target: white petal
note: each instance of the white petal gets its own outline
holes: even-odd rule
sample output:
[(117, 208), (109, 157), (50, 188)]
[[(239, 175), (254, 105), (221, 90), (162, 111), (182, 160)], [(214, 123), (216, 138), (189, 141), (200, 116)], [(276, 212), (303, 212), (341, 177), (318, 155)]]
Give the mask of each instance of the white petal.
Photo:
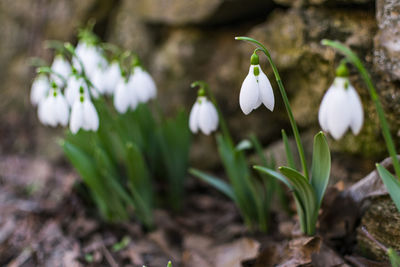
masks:
[(130, 102), (127, 85), (125, 81), (123, 80), (121, 80), (117, 86), (117, 87), (114, 94), (114, 105), (116, 109), (119, 113), (125, 113), (127, 110), (129, 106)]
[(318, 116), (319, 123), (321, 127), (324, 131), (328, 131), (328, 125), (327, 118), (328, 118), (327, 114), (328, 114), (327, 110), (329, 109), (328, 107), (330, 103), (329, 98), (330, 100), (330, 96), (335, 89), (335, 87), (336, 86), (332, 85), (331, 86), (327, 91), (323, 97), (321, 102), (319, 111)]
[[(71, 67), (68, 61), (61, 56), (56, 56), (52, 64), (51, 69), (56, 73), (60, 75), (65, 79), (67, 80), (71, 73)], [(56, 83), (59, 87), (63, 86), (63, 80), (59, 77), (56, 75), (52, 75), (52, 78)]]
[(148, 101), (156, 96), (156, 87), (154, 82), (150, 75), (139, 67), (134, 68), (134, 74), (132, 75), (130, 79), (132, 79), (132, 87), (135, 91), (137, 98), (140, 102), (144, 103)]
[(79, 81), (75, 76), (71, 76), (68, 80), (66, 89), (65, 90), (65, 96), (69, 105), (72, 106), (75, 102), (75, 101), (79, 99), (80, 93), (80, 87), (83, 86), (83, 81), (79, 79)]
[(273, 111), (274, 107), (274, 103), (275, 103), (273, 90), (269, 80), (262, 70), (260, 66), (258, 65), (260, 72), (258, 78), (259, 82), (260, 98), (265, 106), (271, 111)]
[(40, 101), (46, 98), (47, 94), (51, 87), (48, 78), (44, 75), (39, 75), (34, 81), (31, 88), (31, 92), (30, 97), (31, 101), (34, 106), (38, 105)]
[(71, 132), (74, 134), (76, 134), (83, 125), (84, 121), (83, 110), (83, 104), (81, 101), (77, 100), (76, 100), (72, 107), (71, 113), (70, 128)]
[(56, 127), (58, 123), (57, 112), (57, 104), (56, 97), (55, 97), (52, 95), (51, 95), (46, 99), (44, 104), (47, 105), (43, 108), (45, 108), (44, 113), (46, 118), (45, 119), (48, 125), (53, 126), (51, 127)]
[(69, 107), (67, 102), (63, 95), (62, 96), (61, 92), (58, 92), (56, 99), (56, 113), (58, 124), (59, 122), (62, 126), (66, 126), (68, 124), (69, 114)]
[(351, 119), (350, 126), (352, 131), (356, 136), (360, 131), (361, 129), (363, 124), (364, 116), (362, 104), (359, 96), (354, 88), (350, 84), (347, 90), (347, 91), (349, 99), (351, 112)]
[(97, 130), (99, 126), (99, 119), (98, 114), (93, 104), (90, 100), (85, 99), (83, 106), (84, 121), (83, 128), (86, 130), (98, 131)]
[(240, 106), (244, 114), (247, 115), (256, 107), (258, 102), (259, 102), (259, 89), (258, 84), (253, 72), (254, 66), (252, 65), (251, 64), (249, 73), (242, 84), (240, 92), (240, 95), (239, 100)]
[(198, 121), (200, 105), (198, 100), (197, 99), (191, 110), (189, 118), (189, 127), (193, 134), (198, 132)]
[(212, 127), (211, 130), (214, 131), (218, 128), (218, 124), (219, 120), (218, 113), (215, 107), (212, 102), (211, 102), (207, 100), (207, 104), (209, 107), (208, 106), (210, 117), (210, 123)]
[(198, 121), (200, 130), (205, 134), (208, 135), (215, 129), (216, 129), (216, 125), (215, 125), (218, 121), (216, 120), (215, 113), (216, 112), (215, 108), (212, 103), (207, 100), (201, 102), (199, 110)]
[(101, 94), (104, 94), (106, 90), (106, 84), (105, 80), (106, 78), (106, 74), (102, 69), (98, 68), (97, 68), (94, 73), (91, 81), (96, 89), (93, 90)]
[(39, 101), (38, 108), (38, 117), (40, 122), (45, 125), (48, 125), (47, 120), (48, 118), (46, 112), (46, 103), (45, 99), (40, 102)]
[(328, 100), (327, 119), (328, 128), (330, 133), (336, 140), (341, 138), (347, 130), (350, 125), (351, 119), (351, 111), (349, 99), (346, 91), (342, 88), (336, 88), (330, 95)]
[(105, 83), (104, 87), (105, 89), (105, 93), (110, 94), (111, 94), (114, 92), (115, 88), (121, 79), (123, 79), (123, 77), (121, 77), (121, 73), (119, 65), (117, 62), (113, 62), (107, 69), (105, 75), (105, 79), (104, 83)]

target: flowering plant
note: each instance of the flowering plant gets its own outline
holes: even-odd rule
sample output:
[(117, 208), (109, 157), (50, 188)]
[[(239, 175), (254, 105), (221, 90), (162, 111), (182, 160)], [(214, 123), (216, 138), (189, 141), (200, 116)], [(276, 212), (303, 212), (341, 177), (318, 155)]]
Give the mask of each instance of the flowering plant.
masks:
[[(271, 110), (273, 109), (273, 101), (267, 99), (267, 96), (273, 97), (271, 86), (265, 79), (267, 79), (260, 69), (258, 56), (255, 54), (259, 51), (263, 52), (266, 56), (273, 70), (293, 131), (302, 167), (302, 172), (297, 170), (293, 162), (293, 156), (287, 143), (287, 138), (283, 138), (285, 144), (288, 162), (289, 166), (283, 166), (279, 167), (280, 174), (267, 166), (255, 165), (254, 169), (271, 177), (273, 177), (282, 182), (291, 189), (296, 203), (297, 211), (300, 221), (300, 225), (302, 232), (308, 235), (315, 235), (315, 229), (319, 211), (329, 179), (331, 163), (330, 152), (324, 133), (320, 132), (314, 137), (314, 141), (311, 172), (311, 176), (309, 173), (304, 152), (303, 146), (300, 139), (300, 135), (282, 82), (278, 71), (268, 51), (263, 44), (254, 39), (247, 37), (236, 37), (237, 40), (242, 40), (250, 42), (257, 46), (251, 58), (251, 65), (255, 65), (253, 72), (248, 75), (242, 86), (240, 100), (243, 111), (246, 114), (248, 110), (247, 106), (255, 108), (263, 102), (265, 106)], [(253, 81), (250, 85), (247, 81), (250, 76), (254, 76)], [(252, 72), (252, 66), (249, 71)], [(243, 101), (246, 105), (242, 105)]]
[(199, 86), (198, 97), (191, 111), (189, 123), (191, 131), (195, 133), (199, 130), (207, 135), (216, 130), (220, 124), (221, 132), (216, 135), (216, 140), (219, 154), (226, 172), (229, 179), (228, 183), (217, 177), (194, 168), (188, 170), (191, 174), (208, 183), (224, 194), (236, 204), (247, 226), (251, 229), (255, 229), (266, 232), (268, 229), (268, 225), (270, 206), (273, 194), (276, 189), (277, 185), (274, 180), (265, 175), (261, 175), (257, 176), (252, 170), (246, 157), (245, 150), (254, 149), (257, 153), (261, 162), (265, 165), (273, 168), (273, 160), (267, 160), (263, 152), (260, 144), (256, 137), (252, 135), (249, 140), (244, 140), (235, 145), (221, 112), (219, 110), (216, 100), (213, 95), (207, 84), (203, 82), (196, 82), (191, 85), (195, 87)]
[(144, 69), (137, 56), (128, 51), (122, 51), (111, 44), (101, 43), (89, 28), (80, 31), (78, 45), (52, 43), (58, 54), (50, 67), (42, 65), (38, 68), (38, 75), (32, 84), (31, 97), (32, 103), (38, 106), (38, 117), (43, 124), (54, 127), (69, 125), (69, 130), (64, 139), (60, 142), (67, 157), (83, 179), (92, 199), (105, 219), (112, 221), (127, 219), (130, 215), (129, 210), (133, 209), (137, 218), (147, 227), (153, 227), (152, 211), (156, 202), (154, 184), (157, 180), (168, 184), (165, 194), (171, 206), (178, 209), (182, 203), (183, 183), (186, 173), (190, 141), (190, 134), (187, 124), (187, 115), (182, 110), (174, 118), (166, 118), (158, 107), (152, 109), (147, 102), (156, 97), (157, 91), (156, 84), (148, 72)]
[[(345, 63), (347, 62), (353, 64), (357, 69), (367, 86), (368, 90), (377, 112), (383, 136), (390, 156), (392, 160), (395, 176), (380, 164), (376, 164), (377, 169), (379, 174), (398, 210), (400, 211), (400, 162), (398, 158), (394, 143), (384, 111), (378, 95), (369, 74), (360, 60), (357, 56), (351, 49), (336, 41), (327, 40), (323, 40), (322, 44), (332, 47), (345, 55)], [(349, 113), (345, 113), (344, 118), (349, 117)]]

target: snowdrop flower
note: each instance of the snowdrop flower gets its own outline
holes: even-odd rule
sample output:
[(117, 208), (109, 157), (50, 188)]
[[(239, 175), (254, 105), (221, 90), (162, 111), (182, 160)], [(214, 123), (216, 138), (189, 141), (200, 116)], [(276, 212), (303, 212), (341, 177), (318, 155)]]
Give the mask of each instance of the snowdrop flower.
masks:
[(132, 110), (136, 109), (137, 106), (139, 102), (138, 98), (134, 89), (132, 85), (132, 79), (129, 79), (128, 81), (124, 79), (120, 79), (120, 81), (117, 86), (115, 90), (114, 97), (114, 105), (116, 109), (120, 114), (125, 113), (128, 109), (129, 108)]
[(154, 81), (148, 72), (147, 72), (140, 67), (135, 67), (133, 71), (133, 75), (130, 78), (130, 82), (129, 80), (130, 85), (134, 88), (136, 94), (139, 101), (139, 102), (144, 103), (148, 102), (151, 99), (155, 98), (157, 93), (157, 89)]
[(53, 88), (50, 94), (43, 100), (39, 104), (38, 111), (38, 115), (39, 119), (44, 125), (48, 125), (54, 127), (55, 127), (59, 124), (65, 127), (68, 123), (69, 115), (69, 109), (68, 104), (65, 98), (59, 89)]
[(92, 82), (94, 85), (99, 91), (100, 92), (98, 93), (111, 95), (114, 91), (120, 80), (124, 79), (121, 75), (121, 71), (118, 62), (113, 62), (108, 67), (104, 69), (98, 67), (96, 71), (95, 71), (93, 75)]
[[(102, 55), (101, 49), (95, 46), (96, 45), (91, 45), (84, 42), (79, 42), (75, 50), (77, 57), (81, 60), (86, 74), (88, 78), (92, 79), (95, 72), (99, 67), (104, 68), (107, 63), (105, 59)], [(74, 56), (73, 60), (73, 64), (76, 69), (81, 72), (82, 71), (81, 66), (78, 60)]]
[(42, 75), (37, 76), (32, 84), (30, 96), (31, 102), (34, 106), (38, 105), (43, 99), (45, 99), (51, 87), (50, 83), (46, 75), (40, 74)]
[(336, 140), (341, 138), (350, 127), (352, 131), (356, 136), (360, 131), (363, 124), (364, 115), (361, 100), (353, 86), (351, 85), (346, 77), (336, 77), (333, 83), (324, 96), (321, 103), (318, 116), (319, 122), (322, 129), (330, 133)]
[(214, 131), (218, 128), (218, 114), (216, 109), (214, 105), (204, 95), (204, 93), (200, 93), (196, 101), (191, 110), (189, 120), (189, 127), (192, 132), (196, 134), (199, 130), (207, 135)]
[(97, 131), (99, 126), (99, 119), (98, 114), (93, 104), (88, 97), (85, 97), (82, 93), (80, 98), (75, 101), (72, 107), (70, 125), (70, 129), (73, 134), (76, 134), (81, 128), (87, 131)]
[(267, 77), (263, 72), (259, 64), (259, 60), (258, 56), (254, 53), (251, 58), (251, 64), (248, 75), (243, 82), (241, 87), (239, 100), (241, 109), (246, 116), (253, 110), (259, 107), (262, 103), (272, 112), (274, 108), (274, 96), (272, 87)]
[[(56, 56), (51, 66), (52, 71), (60, 75), (66, 79), (67, 80), (72, 71), (69, 63), (63, 56), (59, 55), (57, 56)], [(60, 77), (56, 75), (52, 75), (52, 79), (55, 81), (58, 86), (58, 87), (62, 87), (64, 82)]]
[(80, 96), (80, 88), (82, 87), (84, 88), (84, 92), (86, 97), (89, 97), (89, 93), (87, 89), (86, 90), (86, 85), (84, 80), (74, 75), (69, 78), (67, 83), (67, 87), (65, 89), (65, 96), (69, 105), (72, 106), (75, 102)]

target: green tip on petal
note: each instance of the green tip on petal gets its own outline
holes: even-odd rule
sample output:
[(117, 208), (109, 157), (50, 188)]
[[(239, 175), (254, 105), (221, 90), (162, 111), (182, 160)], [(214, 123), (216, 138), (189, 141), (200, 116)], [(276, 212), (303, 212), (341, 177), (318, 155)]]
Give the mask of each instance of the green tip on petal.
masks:
[(80, 86), (79, 90), (80, 94), (83, 94), (84, 93), (84, 89), (83, 86)]
[(336, 76), (339, 77), (348, 77), (349, 75), (349, 71), (347, 67), (345, 62), (341, 62), (339, 66), (337, 67), (336, 72)]
[(254, 75), (257, 76), (261, 73), (260, 72), (259, 67), (255, 67), (253, 71)]
[(56, 97), (57, 97), (57, 91), (55, 89), (53, 92), (53, 96)]
[(259, 56), (254, 52), (251, 57), (251, 65), (259, 65)]
[(55, 89), (57, 88), (57, 84), (53, 81), (51, 84), (52, 88)]
[(84, 96), (82, 94), (80, 97), (80, 102), (83, 103), (84, 101)]

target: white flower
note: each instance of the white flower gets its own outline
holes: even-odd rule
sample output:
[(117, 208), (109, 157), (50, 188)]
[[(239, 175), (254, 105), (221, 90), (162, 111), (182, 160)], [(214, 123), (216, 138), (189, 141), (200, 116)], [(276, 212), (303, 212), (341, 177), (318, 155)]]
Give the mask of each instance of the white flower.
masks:
[(132, 86), (132, 81), (130, 78), (127, 82), (125, 79), (120, 79), (120, 81), (117, 86), (115, 90), (114, 97), (114, 105), (116, 109), (119, 113), (125, 113), (128, 109), (129, 108), (132, 110), (136, 109), (137, 106), (139, 101), (134, 89)]
[(362, 128), (364, 116), (361, 100), (353, 86), (352, 87), (347, 78), (337, 77), (331, 86), (325, 94), (322, 100), (319, 111), (318, 117), (320, 125), (323, 130), (328, 132), (336, 139), (340, 139), (350, 127), (354, 134), (358, 134)]
[(87, 131), (97, 131), (99, 126), (99, 119), (98, 114), (93, 104), (87, 97), (82, 96), (75, 101), (72, 107), (70, 125), (70, 129), (73, 134), (76, 134), (81, 128)]
[(121, 73), (119, 65), (117, 62), (114, 62), (108, 66), (104, 69), (103, 69), (99, 67), (97, 69), (92, 76), (92, 82), (95, 87), (100, 91), (98, 93), (111, 95), (114, 91), (120, 80), (124, 79), (121, 75)]
[(149, 101), (151, 99), (155, 98), (157, 93), (157, 89), (154, 81), (150, 75), (140, 67), (135, 67), (133, 71), (133, 75), (130, 78), (129, 84), (133, 87), (136, 93), (139, 102), (145, 103)]
[(253, 63), (250, 67), (249, 72), (247, 76), (243, 82), (241, 88), (239, 102), (240, 102), (240, 106), (244, 114), (247, 115), (254, 109), (258, 108), (262, 102), (269, 110), (273, 111), (274, 107), (274, 96), (272, 87), (267, 77), (261, 69), (260, 65), (253, 65)]
[(218, 128), (218, 114), (216, 109), (212, 103), (204, 96), (199, 96), (194, 104), (190, 113), (189, 122), (189, 127), (192, 132), (196, 133), (200, 130), (207, 135), (214, 131)]
[(46, 75), (40, 75), (38, 76), (37, 76), (32, 84), (30, 96), (31, 102), (34, 106), (38, 105), (47, 95), (51, 87), (50, 83)]
[(56, 89), (51, 91), (49, 95), (43, 100), (39, 103), (38, 110), (38, 115), (39, 119), (44, 125), (48, 125), (54, 127), (55, 127), (59, 124), (65, 127), (68, 123), (69, 115), (69, 109), (68, 104), (65, 98), (59, 89)]
[[(68, 61), (64, 59), (65, 58), (60, 55), (56, 56), (52, 64), (51, 69), (56, 73), (62, 76), (66, 81), (71, 73), (71, 67)], [(60, 87), (64, 86), (63, 85), (63, 81), (60, 77), (56, 75), (52, 75), (52, 78), (56, 84)]]
[[(85, 73), (89, 79), (92, 79), (95, 72), (97, 68), (104, 68), (107, 63), (104, 57), (103, 57), (101, 49), (98, 47), (81, 42), (77, 46), (75, 50), (76, 54), (81, 61), (85, 70)], [(74, 66), (77, 70), (81, 72), (81, 66), (78, 60), (74, 57), (72, 62)]]
[(76, 100), (80, 98), (80, 88), (83, 87), (84, 89), (85, 97), (89, 97), (89, 95), (86, 84), (85, 84), (84, 80), (75, 76), (71, 76), (68, 80), (66, 89), (65, 90), (65, 96), (69, 105), (72, 106), (75, 102)]

